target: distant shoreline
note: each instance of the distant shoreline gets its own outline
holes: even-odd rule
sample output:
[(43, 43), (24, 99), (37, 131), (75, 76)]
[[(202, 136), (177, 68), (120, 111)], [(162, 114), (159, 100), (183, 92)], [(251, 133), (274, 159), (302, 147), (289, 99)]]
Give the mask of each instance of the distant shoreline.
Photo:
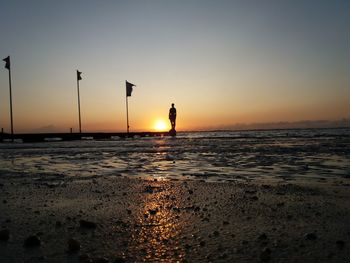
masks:
[(350, 129), (350, 126), (343, 126), (341, 127), (323, 127), (319, 128), (315, 127), (303, 128), (270, 128), (242, 129), (224, 129), (204, 130), (198, 130), (182, 131), (178, 131), (178, 133), (197, 133), (216, 132), (242, 132), (261, 131), (279, 131), (298, 130), (327, 130), (346, 129)]

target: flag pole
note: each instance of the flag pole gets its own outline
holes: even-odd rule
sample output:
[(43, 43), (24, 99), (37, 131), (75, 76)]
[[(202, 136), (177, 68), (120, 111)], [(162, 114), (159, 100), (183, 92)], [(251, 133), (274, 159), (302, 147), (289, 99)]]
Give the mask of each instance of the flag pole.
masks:
[(9, 70), (9, 86), (10, 104), (10, 113), (11, 131), (11, 135), (12, 143), (14, 140), (13, 121), (13, 113), (12, 96), (12, 92), (11, 75), (11, 67), (10, 56), (8, 56), (2, 60), (7, 64), (5, 64), (5, 68)]
[(14, 141), (13, 134), (14, 134), (13, 129), (13, 116), (12, 97), (12, 93), (11, 76), (11, 67), (9, 67), (9, 85), (10, 101), (10, 112), (11, 128), (11, 134), (12, 142)]
[(128, 108), (128, 102), (127, 89), (126, 92), (126, 106), (127, 120), (127, 132), (129, 135), (129, 123)]
[(77, 76), (77, 84), (78, 100), (78, 104), (79, 120), (79, 131), (81, 134), (81, 118), (80, 103), (80, 98), (79, 83), (79, 79)]

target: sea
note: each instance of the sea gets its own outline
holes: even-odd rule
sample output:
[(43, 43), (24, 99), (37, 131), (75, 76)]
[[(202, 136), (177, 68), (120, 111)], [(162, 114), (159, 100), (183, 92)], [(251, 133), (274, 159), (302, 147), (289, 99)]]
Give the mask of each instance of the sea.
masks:
[(332, 178), (341, 180), (350, 177), (350, 128), (339, 128), (335, 129), (305, 129), (283, 130), (237, 131), (183, 132), (178, 132), (176, 137), (163, 137), (115, 138), (108, 140), (57, 141), (36, 143), (4, 142), (0, 144), (0, 176), (15, 177), (47, 178), (47, 180), (81, 180), (91, 178), (118, 176), (156, 180), (203, 180), (209, 182), (221, 182), (244, 181), (261, 179), (268, 180), (316, 180), (320, 181)]

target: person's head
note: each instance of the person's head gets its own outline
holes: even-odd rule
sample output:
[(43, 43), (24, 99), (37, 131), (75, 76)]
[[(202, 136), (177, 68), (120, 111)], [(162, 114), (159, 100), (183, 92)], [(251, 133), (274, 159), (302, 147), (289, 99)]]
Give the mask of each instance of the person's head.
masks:
[(174, 103), (173, 103), (171, 105), (174, 109)]

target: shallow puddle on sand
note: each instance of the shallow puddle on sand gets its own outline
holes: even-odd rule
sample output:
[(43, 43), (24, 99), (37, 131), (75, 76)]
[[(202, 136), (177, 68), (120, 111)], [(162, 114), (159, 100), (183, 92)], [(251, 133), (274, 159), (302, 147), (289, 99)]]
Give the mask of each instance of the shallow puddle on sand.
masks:
[[(101, 176), (117, 174), (155, 178), (183, 179), (190, 178), (202, 180), (234, 180), (240, 177), (253, 178), (257, 177), (286, 178), (291, 177), (295, 178), (302, 177), (316, 178), (339, 177), (349, 176), (350, 166), (350, 143), (347, 137), (340, 137), (335, 140), (327, 137), (291, 138), (287, 137), (273, 138), (274, 131), (260, 133), (270, 135), (265, 138), (243, 138), (233, 139), (229, 137), (207, 138), (201, 134), (201, 138), (153, 138), (101, 141), (53, 142), (33, 144), (0, 144), (0, 174), (5, 172), (33, 174), (37, 172), (60, 174), (75, 177), (92, 175)], [(256, 136), (257, 132), (251, 133), (247, 132)]]

